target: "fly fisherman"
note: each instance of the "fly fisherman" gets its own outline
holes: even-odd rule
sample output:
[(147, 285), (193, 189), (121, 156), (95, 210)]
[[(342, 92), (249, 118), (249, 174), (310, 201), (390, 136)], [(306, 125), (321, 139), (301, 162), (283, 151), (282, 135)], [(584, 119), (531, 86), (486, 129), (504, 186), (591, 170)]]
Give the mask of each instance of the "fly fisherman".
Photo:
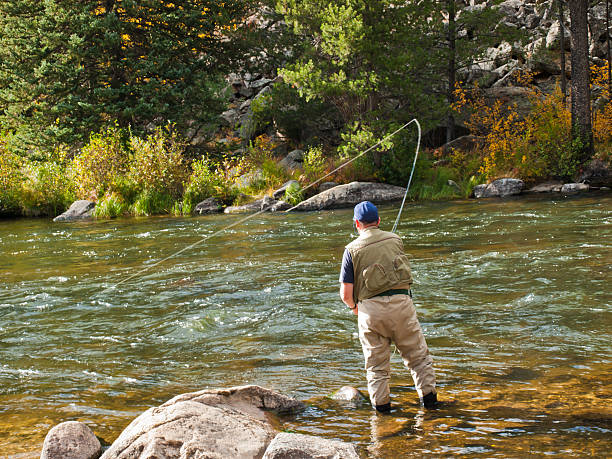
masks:
[(340, 298), (358, 317), (359, 335), (365, 360), (365, 366), (371, 403), (380, 413), (390, 412), (390, 344), (394, 342), (406, 366), (410, 369), (419, 397), (425, 408), (434, 408), (437, 403), (433, 363), (417, 317), (410, 290), (412, 282), (408, 258), (404, 252), (401, 238), (393, 233), (379, 230), (380, 220), (376, 206), (368, 201), (363, 201), (354, 207), (354, 223), (360, 237), (347, 245), (343, 257), (340, 278)]

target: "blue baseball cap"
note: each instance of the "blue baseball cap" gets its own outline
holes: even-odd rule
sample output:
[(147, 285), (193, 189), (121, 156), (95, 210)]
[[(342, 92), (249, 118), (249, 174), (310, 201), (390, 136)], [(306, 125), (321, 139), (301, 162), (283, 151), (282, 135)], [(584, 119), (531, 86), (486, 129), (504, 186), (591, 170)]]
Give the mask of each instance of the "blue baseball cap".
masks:
[(357, 220), (363, 223), (370, 223), (378, 221), (379, 218), (378, 211), (375, 205), (369, 201), (362, 201), (354, 207), (354, 220)]

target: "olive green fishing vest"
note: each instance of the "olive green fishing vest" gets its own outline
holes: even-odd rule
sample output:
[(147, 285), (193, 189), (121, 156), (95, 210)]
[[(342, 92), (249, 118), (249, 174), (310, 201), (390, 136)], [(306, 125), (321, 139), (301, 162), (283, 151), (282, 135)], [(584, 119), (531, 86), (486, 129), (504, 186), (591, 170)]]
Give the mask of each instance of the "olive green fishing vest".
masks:
[(375, 227), (364, 229), (358, 238), (346, 246), (352, 257), (354, 272), (353, 297), (355, 302), (370, 298), (391, 289), (409, 289), (413, 281), (411, 275), (408, 257), (404, 254), (402, 241), (400, 237), (390, 232), (383, 231)]

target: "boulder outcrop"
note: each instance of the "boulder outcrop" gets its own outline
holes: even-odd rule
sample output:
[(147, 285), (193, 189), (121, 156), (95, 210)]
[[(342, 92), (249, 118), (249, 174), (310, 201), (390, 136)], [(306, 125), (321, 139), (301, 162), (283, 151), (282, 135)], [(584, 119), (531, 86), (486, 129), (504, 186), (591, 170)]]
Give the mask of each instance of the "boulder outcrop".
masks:
[(520, 179), (508, 178), (501, 178), (503, 179), (498, 179), (488, 184), (479, 185), (474, 188), (473, 193), (476, 198), (503, 197), (520, 194), (524, 186), (524, 182)]
[(262, 459), (359, 459), (359, 455), (353, 445), (338, 441), (324, 439), (308, 435), (282, 432), (273, 439), (265, 453)]
[(261, 458), (276, 435), (265, 411), (290, 412), (302, 409), (304, 405), (299, 401), (259, 386), (241, 386), (219, 390), (207, 390), (179, 395), (158, 407), (149, 409), (134, 420), (121, 434), (108, 450), (102, 455), (102, 459), (142, 459), (156, 457), (184, 459), (191, 458)]
[(54, 222), (67, 222), (92, 218), (93, 212), (96, 204), (92, 201), (86, 200), (77, 200), (71, 204), (68, 210), (53, 219)]
[(405, 192), (405, 188), (386, 184), (367, 182), (353, 182), (343, 185), (339, 185), (316, 195), (298, 204), (294, 209), (301, 211), (308, 211), (351, 207), (364, 200), (368, 200), (376, 204), (397, 201), (403, 199)]

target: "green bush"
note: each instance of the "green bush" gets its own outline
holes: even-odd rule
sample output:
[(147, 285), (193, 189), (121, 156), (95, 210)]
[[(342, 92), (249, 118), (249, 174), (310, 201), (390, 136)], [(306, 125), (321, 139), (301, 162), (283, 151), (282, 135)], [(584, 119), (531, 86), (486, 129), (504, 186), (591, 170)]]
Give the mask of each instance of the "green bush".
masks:
[(322, 148), (319, 146), (314, 146), (309, 148), (308, 148), (304, 154), (303, 161), (303, 170), (306, 180), (310, 183), (317, 180), (322, 176), (323, 176), (326, 170), (326, 160), (324, 156)]
[(154, 133), (143, 139), (134, 136), (130, 137), (130, 144), (133, 151), (133, 158), (128, 176), (135, 183), (143, 190), (155, 191), (159, 194), (168, 194), (174, 198), (178, 198), (182, 195), (184, 183), (188, 176), (188, 169), (184, 160), (183, 153), (186, 147), (186, 141), (180, 137), (169, 128), (157, 128)]
[(184, 191), (182, 204), (181, 213), (185, 215), (192, 213), (194, 206), (198, 203), (207, 198), (213, 196), (225, 199), (227, 192), (227, 186), (225, 181), (219, 170), (219, 166), (213, 163), (210, 159), (204, 157), (192, 163), (192, 172), (188, 180)]
[(7, 149), (4, 140), (6, 136), (0, 135), (0, 215), (14, 215), (19, 213), (19, 202), (21, 191), (21, 186), (23, 179), (23, 175), (21, 171), (21, 158), (11, 152)]
[(66, 210), (76, 197), (76, 189), (70, 176), (65, 166), (60, 162), (51, 160), (43, 162), (31, 162), (25, 165), (24, 169), (25, 175), (25, 179), (22, 186), (21, 195), (21, 205), (25, 214), (30, 215), (39, 215), (54, 216)]
[(295, 182), (291, 182), (285, 191), (284, 200), (291, 205), (294, 206), (301, 202), (304, 198), (303, 192), (300, 185)]
[(78, 197), (85, 199), (101, 196), (109, 189), (116, 178), (125, 174), (129, 167), (129, 156), (126, 143), (127, 137), (126, 131), (115, 127), (109, 127), (96, 134), (91, 135), (89, 143), (83, 147), (81, 153), (74, 158), (73, 165), (75, 173), (75, 178), (78, 189)]
[(114, 218), (123, 215), (129, 211), (129, 205), (125, 201), (122, 196), (115, 192), (111, 192), (104, 195), (102, 199), (97, 202), (93, 214), (95, 217), (102, 218)]
[(137, 197), (136, 202), (133, 204), (132, 209), (135, 216), (147, 216), (172, 213), (171, 212), (175, 207), (175, 200), (169, 193), (152, 190), (145, 190)]

